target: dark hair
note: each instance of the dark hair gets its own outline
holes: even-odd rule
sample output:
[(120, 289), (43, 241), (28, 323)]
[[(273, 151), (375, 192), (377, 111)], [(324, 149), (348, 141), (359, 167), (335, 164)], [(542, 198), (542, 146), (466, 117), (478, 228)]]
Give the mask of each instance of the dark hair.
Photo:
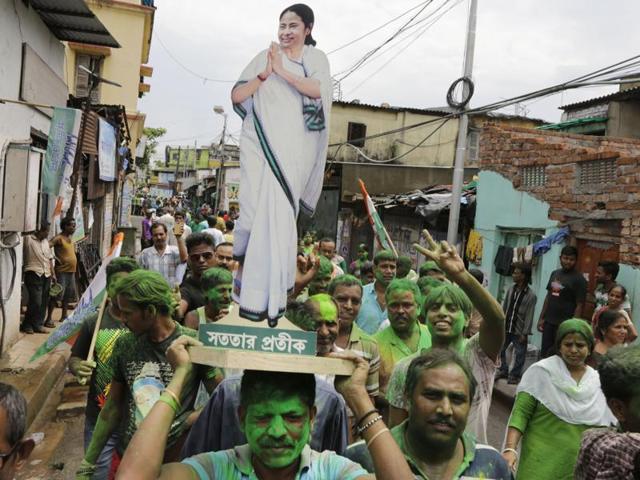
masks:
[(124, 272), (128, 273), (132, 272), (141, 268), (139, 264), (134, 258), (128, 257), (117, 257), (110, 261), (106, 268), (106, 280), (108, 285), (111, 279), (115, 274)]
[(406, 271), (407, 272), (403, 275), (398, 274), (399, 279), (400, 278), (404, 278), (408, 274), (412, 267), (412, 261), (410, 257), (406, 256), (398, 256), (396, 262), (397, 270), (400, 272)]
[(477, 269), (469, 269), (469, 273), (481, 284), (483, 283), (484, 279), (484, 274), (481, 270)]
[(222, 242), (215, 246), (215, 250), (217, 253), (217, 250), (221, 247), (233, 247), (233, 243), (229, 242)]
[(185, 242), (188, 253), (195, 247), (204, 244), (212, 248), (212, 250), (215, 250), (215, 243), (213, 237), (207, 233), (202, 232), (198, 232), (192, 234), (188, 236)]
[(366, 274), (373, 272), (373, 268), (374, 266), (373, 262), (369, 261), (365, 261), (361, 266), (360, 271), (361, 277)]
[[(302, 20), (305, 27), (312, 30), (315, 20), (313, 10), (308, 6), (304, 4), (299, 3), (286, 8), (280, 13), (279, 19), (281, 19), (285, 13), (289, 11), (294, 13), (299, 16)], [(315, 46), (317, 42), (313, 38), (310, 32), (305, 39), (305, 45), (310, 45)]]
[(184, 210), (182, 209), (176, 209), (173, 216), (180, 216), (184, 218), (186, 218), (186, 214)]
[(227, 220), (225, 223), (226, 230), (229, 231), (233, 231), (235, 224), (233, 220)]
[(525, 274), (526, 283), (529, 284), (531, 283), (531, 276), (532, 274), (531, 267), (525, 264), (518, 264), (518, 263), (513, 265), (513, 270), (517, 269), (521, 271), (524, 276)]
[(75, 219), (72, 217), (66, 216), (60, 220), (60, 228), (63, 229), (69, 224), (73, 222), (75, 223)]
[(627, 290), (623, 285), (616, 283), (606, 292), (609, 293), (615, 288), (619, 288), (622, 290), (623, 298), (626, 297), (627, 293)]
[(150, 230), (153, 232), (153, 230), (159, 227), (162, 227), (165, 233), (169, 233), (168, 232), (167, 226), (163, 223), (159, 222), (154, 222), (151, 226)]
[(620, 318), (624, 318), (624, 314), (622, 312), (614, 310), (606, 310), (600, 314), (598, 318), (594, 333), (595, 337), (600, 340), (604, 340), (605, 334), (608, 328), (612, 325)]
[(397, 264), (397, 259), (393, 252), (389, 250), (381, 250), (375, 254), (373, 261), (375, 266), (377, 266), (380, 262), (385, 261), (393, 261)]
[(335, 245), (335, 241), (332, 239), (328, 237), (323, 237), (318, 243), (319, 247), (322, 243), (334, 243)]
[(26, 431), (27, 409), (27, 404), (24, 397), (14, 386), (4, 383), (0, 383), (0, 407), (5, 411), (6, 421), (5, 431), (6, 433), (6, 440), (9, 445), (13, 447), (22, 439)]
[(241, 379), (240, 394), (240, 406), (246, 408), (250, 405), (273, 399), (281, 400), (293, 397), (297, 397), (306, 405), (311, 409), (315, 402), (315, 393), (316, 383), (314, 374), (245, 370)]
[(602, 268), (606, 275), (611, 275), (612, 280), (616, 280), (620, 268), (618, 263), (610, 261), (601, 261), (603, 262), (599, 262), (598, 266)]
[(418, 382), (420, 376), (424, 371), (452, 364), (457, 365), (464, 373), (467, 379), (469, 386), (469, 404), (473, 400), (477, 386), (477, 383), (468, 362), (453, 350), (436, 348), (432, 348), (413, 359), (410, 364), (407, 370), (404, 393), (406, 398), (410, 398)]
[(342, 274), (344, 275), (339, 275), (332, 279), (328, 287), (327, 293), (333, 296), (337, 287), (343, 286), (346, 287), (356, 286), (360, 287), (361, 294), (362, 296), (362, 282), (356, 277), (352, 275), (346, 274)]
[(573, 246), (568, 245), (564, 247), (563, 247), (561, 251), (561, 255), (568, 256), (573, 256), (577, 258), (578, 256), (578, 252), (577, 248)]
[(212, 215), (210, 215), (206, 217), (206, 221), (207, 221), (209, 228), (215, 228), (217, 223), (217, 217)]
[(50, 228), (50, 222), (43, 220), (40, 224), (38, 230), (36, 231), (42, 231), (46, 230)]
[(634, 395), (640, 393), (640, 345), (626, 347), (620, 346), (610, 349), (604, 357), (598, 368), (602, 391), (607, 399), (611, 399), (615, 398), (625, 401), (631, 400)]
[(442, 281), (430, 276), (423, 276), (418, 279), (416, 283), (421, 292), (424, 298), (426, 295), (425, 290), (429, 290), (433, 289), (442, 285), (443, 283)]

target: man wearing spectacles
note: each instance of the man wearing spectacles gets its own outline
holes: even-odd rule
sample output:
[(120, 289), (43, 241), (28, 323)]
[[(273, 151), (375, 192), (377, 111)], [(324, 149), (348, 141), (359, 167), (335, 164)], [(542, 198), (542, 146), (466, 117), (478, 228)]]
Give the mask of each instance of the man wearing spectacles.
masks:
[(187, 261), (190, 273), (183, 281), (180, 287), (180, 292), (181, 298), (178, 313), (179, 318), (183, 319), (187, 312), (194, 310), (206, 304), (205, 293), (202, 283), (202, 274), (209, 268), (217, 266), (214, 240), (210, 235), (202, 232), (191, 234), (185, 241), (188, 255)]
[(21, 393), (11, 385), (0, 383), (0, 480), (12, 480), (17, 472), (25, 464), (35, 445), (34, 440), (25, 437), (27, 408), (26, 401)]

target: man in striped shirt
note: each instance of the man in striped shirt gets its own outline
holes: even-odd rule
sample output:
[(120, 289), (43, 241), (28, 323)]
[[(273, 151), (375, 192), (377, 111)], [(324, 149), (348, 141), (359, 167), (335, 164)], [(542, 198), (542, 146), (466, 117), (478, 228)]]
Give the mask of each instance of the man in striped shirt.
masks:
[(352, 351), (369, 362), (369, 372), (366, 384), (367, 391), (372, 400), (379, 395), (379, 379), (380, 357), (377, 342), (363, 331), (354, 321), (360, 311), (363, 289), (360, 280), (352, 275), (339, 275), (330, 282), (328, 292), (339, 305), (339, 332), (335, 343), (338, 348)]

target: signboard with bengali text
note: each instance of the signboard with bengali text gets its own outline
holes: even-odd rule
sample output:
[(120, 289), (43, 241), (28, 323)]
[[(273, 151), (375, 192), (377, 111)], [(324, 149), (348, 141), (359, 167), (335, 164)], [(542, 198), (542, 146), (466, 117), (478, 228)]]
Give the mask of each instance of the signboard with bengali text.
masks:
[(316, 356), (316, 333), (314, 332), (254, 327), (227, 325), (212, 323), (207, 323), (199, 326), (199, 339), (205, 346), (229, 349), (249, 350), (249, 351), (312, 356)]

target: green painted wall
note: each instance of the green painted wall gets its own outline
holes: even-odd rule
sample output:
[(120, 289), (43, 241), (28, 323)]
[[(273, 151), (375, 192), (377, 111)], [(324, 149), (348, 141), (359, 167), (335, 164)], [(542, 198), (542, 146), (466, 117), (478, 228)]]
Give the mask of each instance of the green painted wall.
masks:
[[(507, 243), (509, 232), (526, 234), (529, 229), (539, 231), (544, 237), (558, 231), (557, 223), (548, 219), (549, 205), (545, 202), (539, 200), (526, 193), (514, 190), (511, 181), (494, 172), (480, 171), (477, 195), (477, 205), (475, 222), (476, 230), (483, 236), (483, 253), (481, 269), (489, 276), (489, 289), (493, 296), (500, 299), (504, 296), (504, 291), (500, 292), (500, 275), (496, 273), (493, 263), (499, 246)], [(541, 336), (535, 327), (546, 293), (546, 283), (552, 271), (559, 268), (559, 255), (563, 244), (556, 244), (544, 255), (538, 258), (538, 262), (532, 273), (532, 286), (538, 298), (534, 317), (533, 336), (529, 341), (539, 347)], [(511, 284), (510, 278), (503, 282), (503, 291)], [(516, 245), (523, 247), (527, 242)]]

